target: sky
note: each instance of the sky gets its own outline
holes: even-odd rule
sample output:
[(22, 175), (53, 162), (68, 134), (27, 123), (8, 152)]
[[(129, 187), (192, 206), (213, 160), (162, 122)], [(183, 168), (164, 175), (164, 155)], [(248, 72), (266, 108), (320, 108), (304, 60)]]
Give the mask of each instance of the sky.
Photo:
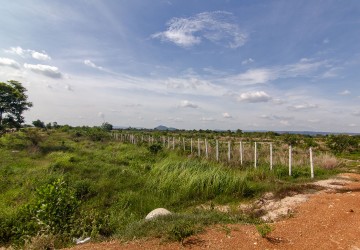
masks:
[(24, 114), (28, 124), (37, 119), (60, 124), (98, 126), (105, 122), (118, 126), (126, 126), (152, 128), (161, 125), (183, 129), (240, 129), (244, 130), (295, 131), (360, 132), (360, 0), (318, 0), (263, 0), (76, 0), (72, 1), (20, 0), (14, 1), (0, 0), (0, 81), (17, 80), (27, 88), (29, 99), (35, 105)]

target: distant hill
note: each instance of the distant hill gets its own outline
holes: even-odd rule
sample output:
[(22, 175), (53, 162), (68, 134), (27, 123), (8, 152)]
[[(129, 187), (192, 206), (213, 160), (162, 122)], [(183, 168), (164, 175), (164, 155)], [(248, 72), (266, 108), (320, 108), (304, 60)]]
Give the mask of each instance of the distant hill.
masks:
[(167, 127), (163, 125), (160, 125), (156, 127), (155, 126), (154, 130), (165, 131), (173, 131), (178, 130), (176, 128), (168, 127)]

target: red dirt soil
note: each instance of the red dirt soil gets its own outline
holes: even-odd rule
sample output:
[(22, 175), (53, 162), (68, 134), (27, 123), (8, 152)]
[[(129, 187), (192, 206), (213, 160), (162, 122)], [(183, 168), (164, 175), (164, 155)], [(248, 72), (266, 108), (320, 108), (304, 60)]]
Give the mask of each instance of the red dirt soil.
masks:
[(110, 250), (127, 249), (242, 249), (339, 249), (360, 250), (360, 175), (356, 174), (343, 174), (340, 176), (349, 178), (354, 181), (342, 187), (340, 191), (328, 190), (319, 192), (310, 196), (309, 200), (303, 203), (298, 206), (294, 215), (289, 218), (271, 224), (273, 231), (269, 234), (267, 238), (262, 238), (257, 231), (255, 225), (229, 225), (223, 226), (219, 225), (208, 228), (202, 233), (189, 238), (184, 242), (184, 246), (176, 242), (164, 242), (159, 239), (133, 241), (125, 243), (114, 241), (98, 243), (90, 243), (73, 247), (71, 250), (110, 249)]

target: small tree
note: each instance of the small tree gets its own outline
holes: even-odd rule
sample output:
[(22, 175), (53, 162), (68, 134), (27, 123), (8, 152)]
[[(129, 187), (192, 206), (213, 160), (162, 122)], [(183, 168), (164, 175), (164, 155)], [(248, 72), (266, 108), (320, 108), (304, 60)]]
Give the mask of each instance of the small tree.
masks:
[(110, 131), (113, 129), (113, 125), (107, 122), (104, 122), (101, 127), (101, 128), (105, 130)]
[(300, 141), (299, 137), (297, 135), (291, 134), (285, 134), (283, 137), (284, 142), (290, 146), (296, 146)]
[(51, 123), (47, 123), (46, 125), (46, 129), (51, 129), (52, 128), (52, 124)]
[(6, 127), (12, 127), (19, 128), (24, 121), (24, 116), (23, 118), (22, 113), (32, 107), (32, 103), (27, 101), (28, 96), (24, 93), (28, 90), (21, 85), (21, 82), (11, 80), (6, 82), (0, 82), (0, 128), (5, 126)]
[(45, 123), (38, 119), (38, 120), (32, 122), (33, 125), (38, 128), (45, 128)]
[(327, 146), (335, 153), (351, 152), (359, 150), (359, 143), (356, 137), (347, 135), (329, 135), (326, 141)]

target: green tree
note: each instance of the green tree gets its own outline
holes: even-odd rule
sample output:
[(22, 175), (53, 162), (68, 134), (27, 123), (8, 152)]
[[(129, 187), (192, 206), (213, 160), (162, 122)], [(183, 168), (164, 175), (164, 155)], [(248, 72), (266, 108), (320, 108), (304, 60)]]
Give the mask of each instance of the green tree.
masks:
[(24, 93), (27, 91), (25, 87), (23, 87), (21, 83), (17, 81), (10, 80), (6, 82), (0, 82), (0, 127), (12, 127), (19, 128), (24, 121), (24, 116), (23, 118), (22, 113), (32, 107), (32, 103), (27, 101), (28, 96)]
[(45, 128), (45, 123), (38, 119), (38, 120), (32, 122), (33, 125), (38, 128)]
[(299, 144), (300, 140), (298, 136), (299, 135), (291, 134), (284, 134), (283, 137), (284, 142), (288, 144), (288, 145), (295, 146), (298, 144)]
[(101, 127), (101, 128), (105, 130), (110, 131), (113, 129), (113, 125), (107, 122), (104, 122)]
[(347, 135), (329, 135), (326, 141), (327, 146), (335, 153), (351, 152), (359, 150), (359, 143), (356, 137)]

